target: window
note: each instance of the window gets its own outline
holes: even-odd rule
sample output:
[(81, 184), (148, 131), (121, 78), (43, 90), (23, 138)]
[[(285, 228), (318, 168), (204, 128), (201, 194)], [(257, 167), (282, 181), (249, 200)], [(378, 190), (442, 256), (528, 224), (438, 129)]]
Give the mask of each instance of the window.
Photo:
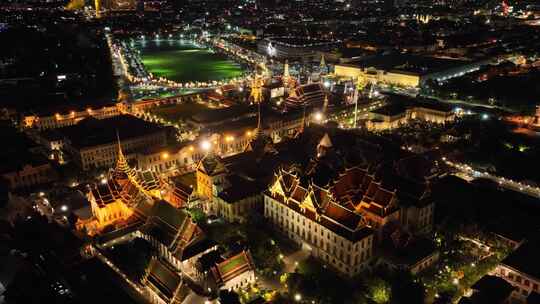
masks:
[(524, 282), (525, 287), (526, 286), (530, 286), (530, 281), (526, 279)]
[(537, 283), (533, 283), (533, 290), (537, 291), (538, 289), (538, 284)]

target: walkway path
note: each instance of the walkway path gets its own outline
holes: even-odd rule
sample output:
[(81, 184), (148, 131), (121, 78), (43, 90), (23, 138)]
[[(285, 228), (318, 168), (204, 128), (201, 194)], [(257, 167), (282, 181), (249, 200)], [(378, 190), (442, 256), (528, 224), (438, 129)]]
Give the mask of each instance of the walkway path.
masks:
[(456, 176), (460, 177), (469, 181), (474, 179), (483, 178), (491, 180), (497, 183), (502, 187), (510, 190), (519, 192), (536, 198), (540, 198), (540, 188), (524, 184), (524, 183), (514, 181), (510, 179), (493, 175), (487, 172), (481, 172), (474, 169), (468, 165), (449, 161), (445, 160), (446, 164), (458, 170), (460, 172)]

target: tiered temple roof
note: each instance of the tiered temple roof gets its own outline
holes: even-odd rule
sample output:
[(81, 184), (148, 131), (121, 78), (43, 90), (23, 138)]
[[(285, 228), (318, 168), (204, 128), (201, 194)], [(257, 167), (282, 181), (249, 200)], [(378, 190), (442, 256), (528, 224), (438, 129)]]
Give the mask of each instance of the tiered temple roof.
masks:
[(325, 96), (323, 89), (320, 83), (314, 83), (302, 85), (297, 87), (291, 95), (286, 101), (287, 106), (292, 107), (301, 107), (307, 105), (322, 104), (324, 100)]
[(347, 201), (342, 201), (341, 198), (336, 196), (331, 187), (325, 188), (319, 186), (311, 182), (306, 185), (302, 185), (301, 179), (292, 173), (285, 170), (280, 170), (276, 175), (275, 181), (273, 185), (270, 189), (270, 193), (274, 198), (288, 207), (319, 223), (344, 237), (353, 240), (361, 239), (372, 232), (365, 224), (362, 215), (355, 212), (354, 208), (348, 208)]
[(146, 200), (151, 196), (151, 192), (159, 190), (160, 186), (159, 178), (154, 172), (148, 171), (141, 171), (135, 170), (129, 166), (119, 143), (118, 148), (117, 160), (115, 168), (109, 172), (108, 177), (103, 183), (93, 185), (90, 190), (98, 206), (103, 206), (121, 199), (126, 205), (134, 207), (138, 205), (138, 202), (146, 196)]
[(141, 228), (141, 232), (152, 237), (168, 248), (174, 256), (182, 260), (184, 249), (202, 238), (202, 232), (198, 226), (193, 222), (189, 214), (183, 210), (178, 209), (163, 201), (157, 201), (148, 213), (146, 214), (147, 218), (145, 225)]
[(178, 272), (161, 260), (156, 258), (152, 258), (146, 270), (146, 274), (143, 280), (144, 280), (145, 284), (168, 303), (180, 304), (190, 292), (189, 288), (182, 280), (181, 273)]
[(229, 281), (242, 274), (248, 271), (254, 271), (255, 268), (249, 251), (243, 251), (238, 254), (231, 257), (215, 265), (212, 269), (212, 273), (215, 279), (218, 286), (223, 286)]

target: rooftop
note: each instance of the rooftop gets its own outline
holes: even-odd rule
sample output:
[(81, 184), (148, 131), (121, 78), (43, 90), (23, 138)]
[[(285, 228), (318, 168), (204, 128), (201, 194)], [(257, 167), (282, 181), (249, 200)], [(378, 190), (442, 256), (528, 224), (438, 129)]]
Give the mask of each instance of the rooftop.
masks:
[(142, 137), (151, 134), (164, 133), (165, 129), (156, 124), (148, 122), (130, 115), (121, 115), (115, 117), (104, 119), (87, 118), (75, 125), (61, 128), (57, 130), (65, 136), (71, 143), (74, 147), (79, 149), (101, 145), (116, 143), (119, 134), (121, 140), (128, 140), (134, 138)]
[(540, 279), (540, 263), (538, 259), (540, 255), (540, 240), (530, 240), (521, 245), (518, 249), (513, 252), (506, 258), (500, 264), (506, 265), (520, 272), (528, 275), (536, 279)]
[(343, 65), (362, 68), (374, 68), (386, 71), (398, 71), (410, 73), (416, 75), (424, 75), (439, 72), (466, 64), (466, 61), (430, 57), (404, 54), (391, 54), (387, 55), (377, 55)]

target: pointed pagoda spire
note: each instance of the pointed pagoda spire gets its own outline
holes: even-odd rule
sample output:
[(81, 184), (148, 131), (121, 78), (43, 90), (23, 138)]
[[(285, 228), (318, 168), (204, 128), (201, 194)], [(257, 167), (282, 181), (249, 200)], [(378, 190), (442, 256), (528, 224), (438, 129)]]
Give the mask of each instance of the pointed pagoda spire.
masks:
[(286, 83), (290, 78), (290, 76), (289, 65), (288, 60), (286, 60), (284, 65), (284, 69), (283, 78)]
[(129, 166), (126, 159), (121, 146), (121, 143), (118, 131), (117, 132), (118, 150), (117, 155), (117, 159), (116, 166), (114, 172), (114, 177), (117, 178), (123, 179), (128, 178), (133, 178), (136, 176), (136, 172)]
[(321, 55), (320, 66), (321, 68), (326, 67), (325, 59), (324, 54)]
[(261, 109), (261, 104), (259, 101), (258, 106), (258, 112), (257, 125), (254, 136), (252, 140), (253, 141), (258, 140), (256, 139), (263, 136), (262, 118)]
[(244, 151), (257, 151), (263, 149), (268, 141), (272, 140), (264, 134), (263, 129), (262, 120), (261, 103), (258, 103), (258, 117), (257, 126), (252, 138), (249, 140), (245, 148), (244, 147)]
[(251, 87), (251, 99), (252, 97), (254, 103), (260, 103), (262, 100), (262, 85), (263, 85), (261, 77), (259, 75), (255, 75), (254, 79), (252, 80)]

